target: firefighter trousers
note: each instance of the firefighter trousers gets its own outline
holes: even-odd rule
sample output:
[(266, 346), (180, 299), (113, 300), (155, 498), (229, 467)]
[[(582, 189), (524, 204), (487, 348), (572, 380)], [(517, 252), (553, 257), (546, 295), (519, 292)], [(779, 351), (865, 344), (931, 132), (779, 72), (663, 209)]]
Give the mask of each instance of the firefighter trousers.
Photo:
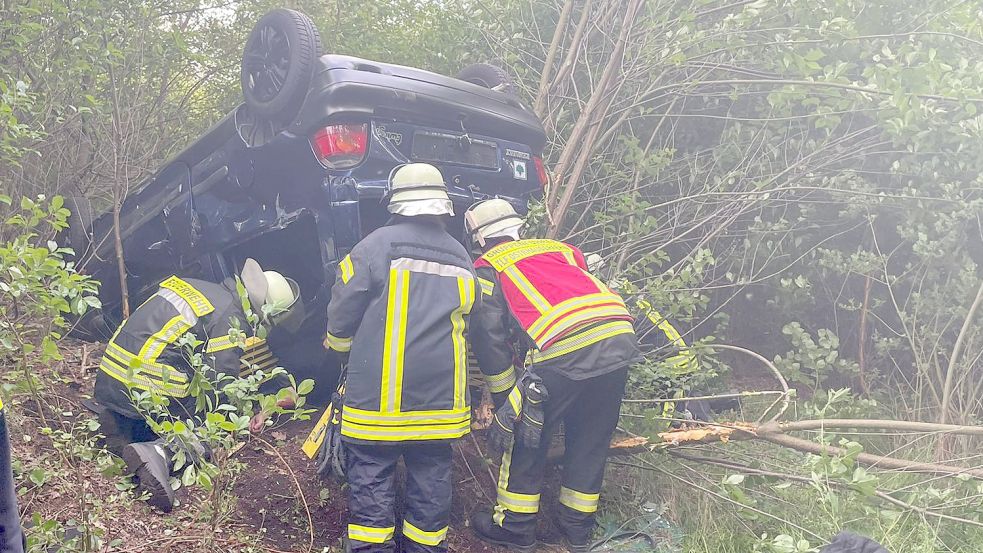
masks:
[[(345, 442), (346, 454), (346, 475), (349, 487), (348, 550), (354, 553), (390, 553), (398, 550), (406, 553), (447, 552), (446, 540), (452, 495), (452, 450), (449, 442), (378, 445), (370, 445)], [(402, 456), (406, 469), (405, 510), (399, 532), (402, 536), (401, 549), (396, 549), (396, 492), (395, 475), (398, 462)]]
[(540, 374), (548, 393), (544, 409), (544, 425), (540, 448), (530, 448), (518, 443), (504, 453), (498, 479), (497, 499), (492, 521), (514, 536), (535, 538), (536, 520), (550, 439), (562, 424), (564, 428), (564, 453), (557, 522), (560, 529), (569, 541), (576, 544), (586, 543), (593, 533), (609, 443), (617, 424), (627, 377), (627, 367), (589, 379), (571, 380), (551, 371)]
[(14, 486), (7, 426), (4, 414), (0, 410), (0, 553), (23, 553), (26, 549), (18, 512), (15, 486)]

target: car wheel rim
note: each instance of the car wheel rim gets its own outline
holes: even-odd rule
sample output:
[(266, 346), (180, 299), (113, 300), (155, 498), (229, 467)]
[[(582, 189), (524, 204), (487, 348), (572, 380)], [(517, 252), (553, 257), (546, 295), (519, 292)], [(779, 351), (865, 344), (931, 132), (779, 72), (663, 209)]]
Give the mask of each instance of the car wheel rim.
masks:
[(247, 89), (252, 97), (261, 102), (270, 102), (277, 96), (284, 86), (290, 67), (289, 55), (290, 46), (288, 37), (272, 26), (264, 24), (249, 42), (248, 47), (243, 57), (243, 65), (245, 73)]

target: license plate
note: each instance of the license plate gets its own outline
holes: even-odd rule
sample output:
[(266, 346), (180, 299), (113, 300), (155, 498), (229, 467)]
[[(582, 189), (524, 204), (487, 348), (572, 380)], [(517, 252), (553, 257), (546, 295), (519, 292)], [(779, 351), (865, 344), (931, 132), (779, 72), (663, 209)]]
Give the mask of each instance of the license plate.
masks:
[(414, 134), (412, 149), (412, 155), (415, 160), (433, 162), (451, 163), (491, 169), (498, 169), (498, 146), (495, 142), (468, 137), (467, 135), (459, 135), (426, 131), (419, 131)]

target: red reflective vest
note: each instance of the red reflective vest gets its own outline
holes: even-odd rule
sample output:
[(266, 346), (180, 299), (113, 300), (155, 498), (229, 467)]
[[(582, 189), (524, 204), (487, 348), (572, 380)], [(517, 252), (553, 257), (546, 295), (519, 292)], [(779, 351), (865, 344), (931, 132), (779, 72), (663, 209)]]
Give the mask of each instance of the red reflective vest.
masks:
[(588, 272), (583, 254), (577, 248), (558, 241), (545, 239), (529, 239), (502, 243), (489, 250), (475, 262), (475, 268), (490, 267), (497, 273), (503, 294), (514, 317), (534, 342), (541, 352), (558, 340), (585, 326), (601, 321), (620, 320), (633, 320), (621, 297)]

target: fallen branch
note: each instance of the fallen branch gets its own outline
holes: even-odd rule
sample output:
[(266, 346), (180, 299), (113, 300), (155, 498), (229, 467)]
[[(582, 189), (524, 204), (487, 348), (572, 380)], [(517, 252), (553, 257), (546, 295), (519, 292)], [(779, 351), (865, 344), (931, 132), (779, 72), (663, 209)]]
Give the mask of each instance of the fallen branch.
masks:
[[(807, 477), (758, 469), (743, 464), (710, 458), (691, 456), (676, 452), (669, 452), (674, 457), (693, 462), (718, 466), (746, 474), (778, 478), (790, 481), (812, 484), (813, 480)], [(917, 506), (896, 498), (885, 492), (873, 489), (874, 496), (903, 509), (911, 510), (920, 514), (975, 526), (983, 527), (983, 523), (934, 511), (930, 509)], [(832, 486), (841, 488), (852, 489), (848, 483), (827, 479), (826, 483)]]
[[(633, 442), (630, 451), (636, 452), (710, 443), (726, 443), (732, 440), (744, 440), (759, 439), (798, 451), (820, 455), (845, 455), (846, 449), (786, 435), (786, 432), (806, 430), (844, 428), (859, 428), (947, 433), (969, 435), (983, 435), (983, 427), (885, 420), (836, 419), (757, 424), (733, 423), (728, 424), (693, 422), (690, 427), (658, 434), (660, 441)], [(855, 459), (859, 464), (878, 468), (898, 470), (907, 472), (937, 474), (951, 476), (963, 475), (983, 480), (983, 469), (963, 467), (937, 463), (926, 463), (861, 452)], [(611, 447), (608, 455), (624, 455), (628, 449)]]

